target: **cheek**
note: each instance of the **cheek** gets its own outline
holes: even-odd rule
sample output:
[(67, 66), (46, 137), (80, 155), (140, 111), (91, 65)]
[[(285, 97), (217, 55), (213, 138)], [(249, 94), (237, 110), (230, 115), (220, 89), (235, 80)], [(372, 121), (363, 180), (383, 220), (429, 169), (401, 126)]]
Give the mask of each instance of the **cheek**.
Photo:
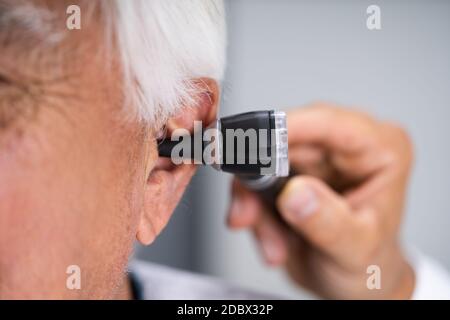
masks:
[[(138, 170), (131, 170), (127, 159), (112, 155), (115, 149), (99, 141), (86, 141), (81, 142), (79, 149), (74, 141), (71, 148), (55, 148), (57, 141), (50, 148), (40, 145), (39, 150), (31, 148), (25, 159), (20, 155), (0, 156), (0, 249), (0, 298), (3, 288), (14, 288), (14, 294), (33, 293), (46, 297), (61, 297), (86, 294), (92, 297), (104, 297), (115, 288), (124, 271), (134, 238), (142, 198)], [(82, 273), (82, 291), (70, 291), (66, 289), (67, 269), (69, 265), (79, 265)], [(125, 169), (137, 173), (133, 176), (126, 174)]]
[[(7, 183), (0, 188), (0, 274), (3, 281), (0, 285), (0, 295), (11, 296), (25, 294), (25, 297), (33, 291), (40, 296), (44, 297), (58, 295), (64, 292), (65, 287), (65, 270), (69, 264), (81, 264), (82, 247), (77, 248), (77, 244), (84, 241), (83, 236), (76, 232), (82, 225), (82, 221), (76, 218), (76, 213), (70, 208), (61, 193), (52, 186), (40, 182), (40, 172), (21, 172), (29, 174), (26, 178), (21, 175), (17, 175), (14, 167), (2, 164), (1, 180)], [(13, 292), (3, 292), (5, 288), (14, 288)], [(13, 170), (8, 173), (8, 169)]]

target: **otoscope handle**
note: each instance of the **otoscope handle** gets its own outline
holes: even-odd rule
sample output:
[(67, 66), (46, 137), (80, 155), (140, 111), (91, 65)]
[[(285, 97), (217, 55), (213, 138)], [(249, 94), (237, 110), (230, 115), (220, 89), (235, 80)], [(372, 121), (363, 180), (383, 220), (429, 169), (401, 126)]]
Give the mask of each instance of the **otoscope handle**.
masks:
[[(277, 218), (284, 224), (287, 224), (282, 218), (278, 210), (276, 205), (276, 201), (278, 197), (294, 173), (292, 173), (286, 177), (270, 177), (273, 179), (271, 181), (267, 181), (263, 186), (262, 182), (258, 187), (255, 181), (259, 178), (239, 177), (242, 184), (260, 196), (260, 198), (267, 208), (272, 211)], [(260, 180), (263, 177), (259, 177)]]

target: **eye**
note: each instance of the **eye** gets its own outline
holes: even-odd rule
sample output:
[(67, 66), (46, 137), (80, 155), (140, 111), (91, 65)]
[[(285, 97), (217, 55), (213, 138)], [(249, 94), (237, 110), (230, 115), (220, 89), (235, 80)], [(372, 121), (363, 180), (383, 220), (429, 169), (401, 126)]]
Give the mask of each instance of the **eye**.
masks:
[(0, 88), (2, 88), (4, 86), (13, 86), (15, 83), (15, 81), (1, 70), (0, 71)]
[(7, 84), (11, 83), (5, 78), (5, 77), (0, 74), (0, 85)]

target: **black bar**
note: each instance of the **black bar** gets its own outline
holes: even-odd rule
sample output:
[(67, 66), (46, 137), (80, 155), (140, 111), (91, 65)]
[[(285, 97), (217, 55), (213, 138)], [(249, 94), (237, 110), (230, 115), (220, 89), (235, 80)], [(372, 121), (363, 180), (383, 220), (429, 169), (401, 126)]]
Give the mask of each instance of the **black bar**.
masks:
[[(60, 319), (64, 319), (68, 317), (92, 318), (96, 316), (103, 319), (109, 314), (114, 315), (113, 319), (129, 319), (134, 315), (139, 316), (139, 319), (318, 319), (322, 316), (330, 315), (330, 318), (335, 319), (340, 315), (346, 318), (371, 319), (388, 319), (397, 314), (399, 318), (404, 319), (408, 316), (421, 319), (433, 319), (432, 315), (445, 319), (450, 305), (449, 301), (338, 301), (306, 300), (302, 301), (290, 300), (199, 300), (188, 301), (177, 300), (173, 301), (0, 301), (0, 309), (5, 318), (12, 318), (6, 315), (14, 315), (14, 318), (31, 311), (34, 319), (38, 314), (55, 315)], [(210, 312), (206, 315), (206, 307)]]

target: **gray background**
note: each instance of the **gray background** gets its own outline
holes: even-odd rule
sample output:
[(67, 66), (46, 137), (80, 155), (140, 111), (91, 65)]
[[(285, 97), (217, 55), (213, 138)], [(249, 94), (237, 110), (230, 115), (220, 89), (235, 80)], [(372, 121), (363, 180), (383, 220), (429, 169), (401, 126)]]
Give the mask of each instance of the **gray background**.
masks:
[[(450, 1), (284, 1), (236, 0), (227, 2), (229, 39), (229, 57), (221, 113), (223, 115), (272, 106), (287, 108), (301, 106), (313, 101), (324, 100), (350, 106), (357, 106), (379, 117), (396, 121), (408, 129), (415, 143), (416, 159), (402, 236), (406, 245), (413, 245), (437, 259), (450, 269), (450, 206), (449, 201), (450, 179), (450, 149), (448, 141), (450, 133)], [(202, 168), (195, 178), (168, 227), (150, 248), (138, 248), (137, 256), (172, 266), (219, 276), (242, 286), (292, 297), (306, 297), (303, 293), (291, 285), (282, 272), (264, 266), (250, 235), (244, 232), (229, 232), (224, 223), (229, 198), (228, 189), (229, 176), (215, 172), (210, 168)], [(381, 7), (382, 31), (369, 31), (366, 27), (366, 8), (373, 3)]]

